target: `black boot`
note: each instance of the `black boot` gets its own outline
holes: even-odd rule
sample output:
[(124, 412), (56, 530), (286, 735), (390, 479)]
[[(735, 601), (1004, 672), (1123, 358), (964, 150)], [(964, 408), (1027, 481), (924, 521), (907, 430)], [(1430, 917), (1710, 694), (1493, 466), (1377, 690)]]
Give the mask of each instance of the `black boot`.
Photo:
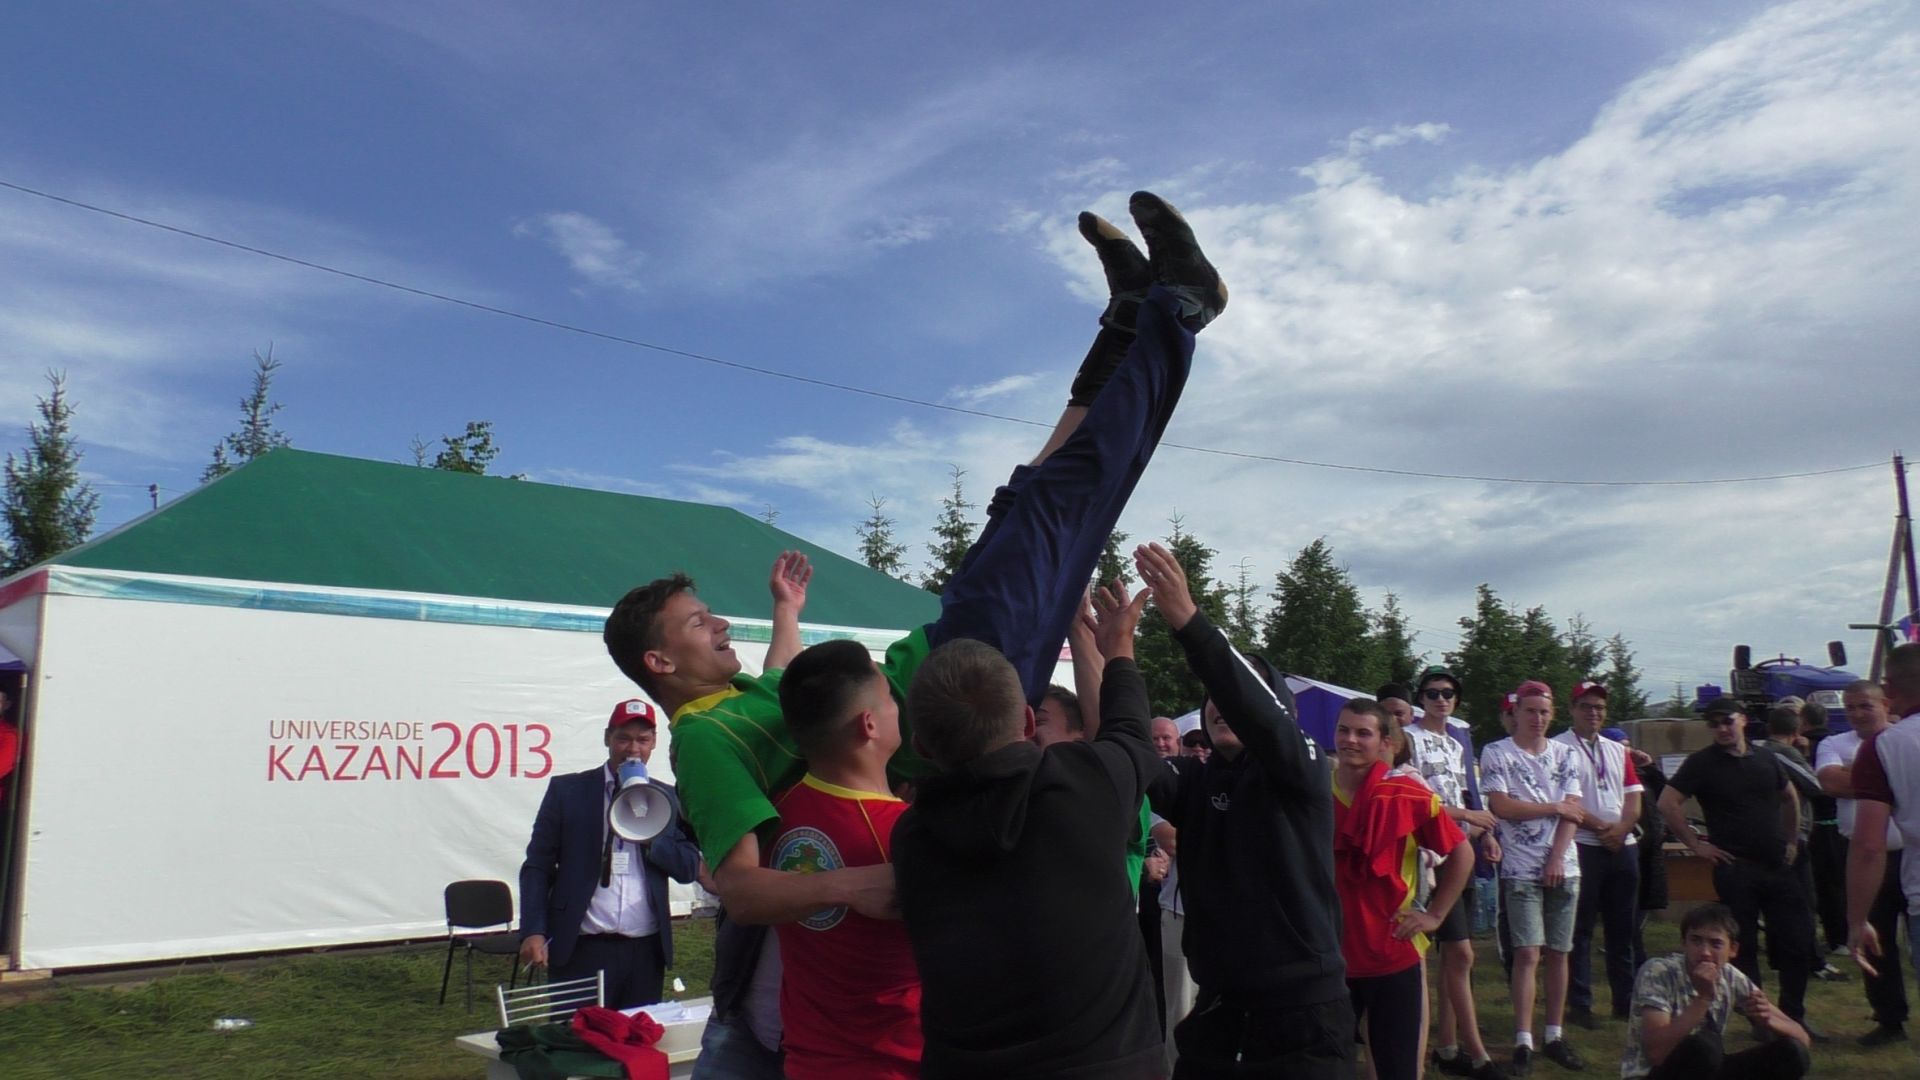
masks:
[(1079, 231), (1099, 254), (1111, 296), (1100, 318), (1101, 328), (1077, 373), (1070, 391), (1069, 406), (1088, 407), (1124, 358), (1134, 339), (1134, 325), (1140, 302), (1155, 279), (1149, 260), (1121, 230), (1096, 214), (1084, 212), (1079, 215)]

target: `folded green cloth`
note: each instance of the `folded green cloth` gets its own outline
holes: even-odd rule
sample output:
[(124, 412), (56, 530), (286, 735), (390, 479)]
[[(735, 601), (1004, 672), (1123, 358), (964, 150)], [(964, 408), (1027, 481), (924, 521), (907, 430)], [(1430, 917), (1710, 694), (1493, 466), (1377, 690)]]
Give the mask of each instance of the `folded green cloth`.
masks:
[(623, 1080), (626, 1074), (622, 1064), (600, 1053), (574, 1034), (566, 1023), (545, 1023), (534, 1025), (516, 1025), (496, 1032), (496, 1041), (500, 1048), (502, 1061), (510, 1064), (522, 1080), (565, 1080), (570, 1076), (608, 1077)]

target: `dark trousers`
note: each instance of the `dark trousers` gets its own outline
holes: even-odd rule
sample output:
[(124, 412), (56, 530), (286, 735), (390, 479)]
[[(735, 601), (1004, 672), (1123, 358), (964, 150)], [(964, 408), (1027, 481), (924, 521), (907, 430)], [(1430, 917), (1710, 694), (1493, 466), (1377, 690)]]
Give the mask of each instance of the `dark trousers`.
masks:
[(1313, 1005), (1293, 1006), (1266, 1000), (1258, 1004), (1238, 1003), (1202, 986), (1191, 1013), (1174, 1027), (1178, 1056), (1173, 1080), (1224, 1080), (1228, 1078), (1283, 1077), (1307, 1080), (1351, 1080), (1355, 1025), (1350, 999), (1346, 996)]
[(656, 1003), (662, 999), (664, 960), (659, 934), (634, 938), (611, 935), (581, 935), (566, 963), (550, 965), (549, 978), (556, 982), (589, 977), (596, 971), (603, 971), (606, 1006), (618, 1009)]
[(1732, 864), (1717, 865), (1712, 873), (1719, 900), (1732, 911), (1740, 927), (1740, 952), (1734, 964), (1758, 986), (1763, 986), (1759, 946), (1759, 921), (1763, 915), (1767, 924), (1768, 958), (1780, 975), (1779, 1005), (1784, 1013), (1798, 1021), (1805, 1017), (1805, 994), (1814, 961), (1814, 927), (1809, 902), (1793, 869), (1785, 864), (1765, 864), (1738, 857)]
[[(1877, 1023), (1892, 1025), (1905, 1023), (1910, 1015), (1898, 943), (1901, 920), (1907, 905), (1900, 881), (1903, 851), (1888, 851), (1881, 884), (1869, 912), (1869, 922), (1879, 936), (1882, 952), (1874, 962), (1879, 974), (1865, 977), (1864, 989)], [(1844, 860), (1846, 840), (1842, 838), (1842, 856)]]
[(1368, 1055), (1376, 1080), (1419, 1080), (1422, 1071), (1420, 1025), (1415, 1022), (1425, 1007), (1426, 990), (1423, 964), (1417, 963), (1403, 971), (1385, 976), (1347, 979), (1355, 1020), (1364, 1032)]
[(1195, 337), (1178, 322), (1180, 303), (1162, 287), (1156, 285), (1139, 307), (1134, 343), (1075, 431), (1040, 466), (1018, 466), (989, 502), (986, 525), (941, 593), (941, 614), (926, 630), (930, 648), (958, 638), (978, 639), (999, 649), (1019, 673), (1030, 700), (1037, 701), (1051, 682), (1068, 625), (1078, 616), (1085, 587), (1180, 398), (1190, 367)]
[(1635, 968), (1633, 953), (1639, 886), (1639, 856), (1636, 846), (1626, 846), (1616, 852), (1599, 845), (1577, 844), (1581, 875), (1569, 975), (1569, 1004), (1576, 1008), (1592, 1009), (1593, 1000), (1591, 949), (1596, 925), (1605, 929), (1603, 954), (1613, 1013), (1625, 1015), (1630, 1006)]
[(1840, 834), (1837, 823), (1813, 825), (1808, 845), (1808, 856), (1815, 892), (1815, 906), (1827, 950), (1846, 947), (1847, 941), (1845, 889), (1847, 840)]
[(1159, 1016), (1161, 1017), (1163, 1039), (1171, 1034), (1164, 1030), (1166, 1013), (1163, 956), (1161, 946), (1161, 909), (1159, 901), (1160, 884), (1141, 882), (1138, 919), (1151, 970)]
[(1648, 1074), (1648, 1080), (1798, 1080), (1810, 1071), (1810, 1056), (1806, 1047), (1794, 1039), (1779, 1038), (1731, 1055), (1726, 1054), (1720, 1037), (1711, 1031), (1700, 1031), (1684, 1039), (1665, 1060)]

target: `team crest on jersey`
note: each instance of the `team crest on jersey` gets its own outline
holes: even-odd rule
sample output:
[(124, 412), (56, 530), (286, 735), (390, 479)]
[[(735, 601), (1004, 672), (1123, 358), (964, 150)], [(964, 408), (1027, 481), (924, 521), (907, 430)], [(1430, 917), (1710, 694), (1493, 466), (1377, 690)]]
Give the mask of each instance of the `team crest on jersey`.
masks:
[[(781, 835), (776, 841), (770, 862), (771, 868), (782, 871), (807, 874), (825, 872), (843, 868), (845, 863), (835, 844), (823, 831), (811, 827), (799, 827)], [(846, 907), (835, 907), (818, 912), (798, 923), (803, 927), (816, 930), (830, 930), (843, 920), (847, 912)]]

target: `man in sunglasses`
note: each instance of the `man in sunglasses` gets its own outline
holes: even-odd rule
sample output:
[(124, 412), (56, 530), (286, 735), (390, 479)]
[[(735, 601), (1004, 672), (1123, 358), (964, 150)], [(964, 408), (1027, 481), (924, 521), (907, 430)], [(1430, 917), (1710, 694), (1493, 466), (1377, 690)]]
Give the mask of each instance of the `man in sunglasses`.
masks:
[[(1740, 952), (1734, 962), (1758, 987), (1762, 978), (1757, 928), (1764, 913), (1771, 961), (1780, 974), (1779, 1007), (1794, 1021), (1805, 1024), (1805, 994), (1814, 960), (1813, 918), (1808, 901), (1792, 869), (1799, 833), (1799, 802), (1777, 756), (1747, 744), (1745, 708), (1728, 695), (1707, 704), (1704, 716), (1715, 743), (1688, 756), (1660, 796), (1659, 809), (1673, 835), (1712, 866), (1717, 897), (1733, 911), (1741, 929)], [(1687, 819), (1682, 805), (1691, 796), (1703, 810), (1708, 837), (1702, 838)]]
[[(1444, 810), (1457, 826), (1482, 845), (1481, 849), (1490, 861), (1500, 859), (1500, 849), (1493, 833), (1494, 817), (1483, 808), (1469, 728), (1450, 719), (1459, 699), (1459, 682), (1454, 673), (1435, 665), (1422, 672), (1415, 694), (1423, 716), (1405, 727), (1412, 763), (1440, 799)], [(1492, 1062), (1478, 1028), (1470, 977), (1475, 957), (1471, 935), (1475, 888), (1471, 879), (1433, 934), (1437, 946), (1440, 990), (1432, 1040), (1436, 1044), (1435, 1065), (1441, 1072), (1461, 1076), (1494, 1077), (1505, 1075), (1502, 1067)]]

